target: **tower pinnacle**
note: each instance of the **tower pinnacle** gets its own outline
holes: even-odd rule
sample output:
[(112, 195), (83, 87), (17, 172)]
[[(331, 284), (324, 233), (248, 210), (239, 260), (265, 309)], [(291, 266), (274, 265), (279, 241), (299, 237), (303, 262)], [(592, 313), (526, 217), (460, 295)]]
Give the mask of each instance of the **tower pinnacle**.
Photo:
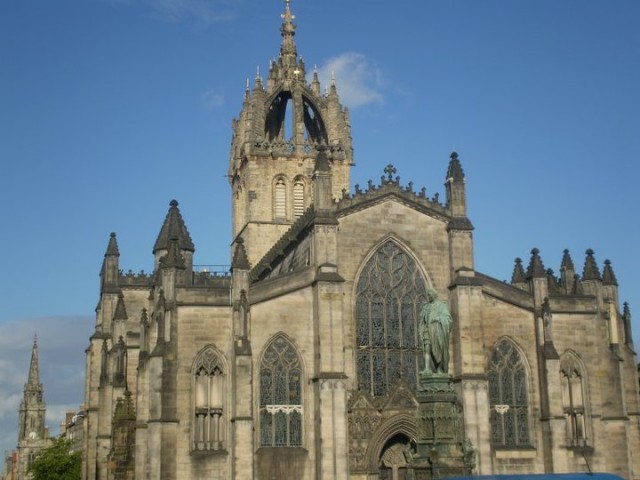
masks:
[(294, 70), (296, 68), (297, 60), (297, 51), (294, 39), (296, 27), (293, 21), (296, 17), (291, 13), (290, 4), (290, 0), (285, 0), (285, 12), (281, 16), (283, 20), (281, 27), (282, 42), (280, 52), (280, 60), (285, 68)]
[(30, 365), (28, 380), (28, 385), (32, 386), (36, 386), (40, 384), (39, 371), (38, 351), (37, 346), (37, 335), (34, 335), (34, 340), (32, 350)]

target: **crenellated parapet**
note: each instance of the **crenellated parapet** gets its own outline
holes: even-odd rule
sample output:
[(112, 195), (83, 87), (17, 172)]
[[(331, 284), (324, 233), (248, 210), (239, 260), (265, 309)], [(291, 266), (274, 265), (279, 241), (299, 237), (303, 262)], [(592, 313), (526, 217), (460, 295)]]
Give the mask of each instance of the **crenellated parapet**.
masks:
[(337, 203), (337, 208), (338, 212), (349, 211), (353, 209), (358, 209), (370, 204), (371, 202), (389, 195), (393, 195), (410, 203), (432, 214), (447, 220), (449, 219), (450, 213), (447, 207), (440, 202), (439, 194), (435, 193), (431, 198), (428, 197), (425, 186), (418, 190), (414, 190), (413, 182), (408, 182), (406, 186), (403, 186), (400, 181), (400, 176), (395, 176), (396, 168), (390, 164), (384, 168), (385, 175), (381, 176), (379, 185), (374, 184), (373, 180), (369, 180), (366, 189), (362, 189), (357, 183), (355, 186), (355, 192), (351, 194), (345, 190), (342, 197)]

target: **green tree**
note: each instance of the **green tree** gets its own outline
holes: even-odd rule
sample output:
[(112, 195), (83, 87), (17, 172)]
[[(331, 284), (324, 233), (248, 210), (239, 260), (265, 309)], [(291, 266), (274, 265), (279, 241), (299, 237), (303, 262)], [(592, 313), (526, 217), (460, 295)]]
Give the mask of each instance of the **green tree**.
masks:
[(51, 446), (40, 451), (29, 468), (29, 472), (33, 475), (33, 480), (79, 480), (81, 477), (81, 468), (82, 456), (81, 452), (71, 452), (73, 441), (63, 438), (57, 438)]

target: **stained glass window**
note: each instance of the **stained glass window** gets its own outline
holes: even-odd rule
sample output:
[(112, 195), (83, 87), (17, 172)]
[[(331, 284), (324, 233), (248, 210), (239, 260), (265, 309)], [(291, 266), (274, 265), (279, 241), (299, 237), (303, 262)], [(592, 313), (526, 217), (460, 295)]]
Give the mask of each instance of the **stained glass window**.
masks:
[(527, 376), (525, 365), (522, 356), (515, 346), (508, 339), (502, 339), (494, 349), (490, 357), (488, 369), (489, 395), (490, 405), (491, 441), (494, 446), (514, 447), (530, 445), (529, 410)]
[(302, 369), (300, 360), (293, 346), (284, 337), (280, 336), (274, 339), (264, 353), (260, 368), (260, 442), (261, 446), (285, 447), (302, 445)]
[(359, 388), (368, 392), (374, 396), (384, 395), (391, 386), (401, 378), (415, 389), (417, 385), (418, 373), (423, 367), (422, 347), (417, 332), (420, 309), (425, 300), (426, 288), (425, 280), (414, 260), (393, 241), (388, 241), (377, 250), (364, 267), (358, 281), (356, 303), (356, 370)]
[(193, 450), (221, 450), (224, 445), (225, 430), (224, 403), (226, 388), (226, 380), (220, 359), (212, 347), (208, 347), (199, 353), (194, 364), (193, 378), (194, 398)]
[(586, 412), (584, 398), (584, 375), (581, 363), (573, 354), (567, 353), (562, 357), (560, 369), (562, 390), (562, 396), (563, 412), (566, 422), (566, 431), (567, 445), (571, 447), (582, 447), (588, 445), (588, 439), (586, 425)]

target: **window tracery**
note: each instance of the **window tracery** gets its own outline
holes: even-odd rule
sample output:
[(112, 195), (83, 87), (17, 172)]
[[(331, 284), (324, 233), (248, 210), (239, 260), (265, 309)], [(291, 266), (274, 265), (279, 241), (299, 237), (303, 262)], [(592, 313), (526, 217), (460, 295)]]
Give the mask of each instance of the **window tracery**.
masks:
[(584, 400), (585, 396), (584, 391), (585, 386), (584, 377), (584, 371), (580, 362), (573, 354), (567, 353), (562, 357), (560, 368), (562, 392), (562, 398), (563, 412), (566, 422), (566, 431), (567, 445), (571, 447), (583, 447), (588, 445), (587, 425), (586, 421), (587, 417), (585, 404)]
[(207, 347), (198, 356), (194, 366), (193, 375), (194, 397), (194, 423), (193, 446), (194, 450), (213, 451), (224, 449), (225, 425), (225, 407), (226, 377), (224, 373), (222, 362), (212, 347)]
[(292, 344), (280, 335), (266, 349), (261, 362), (260, 371), (260, 445), (272, 447), (290, 447), (302, 445), (302, 417), (303, 413), (302, 390), (302, 366), (297, 353)]
[(419, 373), (423, 366), (422, 346), (419, 340), (417, 330), (420, 308), (426, 297), (425, 280), (415, 261), (393, 241), (386, 241), (367, 262), (360, 275), (357, 286), (356, 301), (356, 364), (359, 389), (367, 391), (374, 396), (382, 396), (401, 377), (415, 390)]
[(490, 409), (491, 441), (494, 446), (513, 447), (530, 445), (529, 408), (527, 373), (525, 364), (521, 354), (512, 342), (504, 338), (499, 342), (490, 355), (488, 374)]

